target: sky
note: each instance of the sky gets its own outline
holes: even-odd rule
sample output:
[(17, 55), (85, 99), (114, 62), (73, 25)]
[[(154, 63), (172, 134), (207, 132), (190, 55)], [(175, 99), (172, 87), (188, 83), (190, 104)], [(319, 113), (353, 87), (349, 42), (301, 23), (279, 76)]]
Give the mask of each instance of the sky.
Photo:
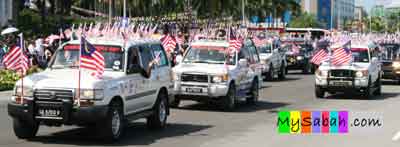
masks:
[(369, 13), (372, 7), (374, 7), (374, 6), (379, 4), (382, 5), (386, 6), (393, 5), (397, 5), (395, 6), (399, 5), (400, 7), (400, 0), (355, 0), (356, 7), (357, 6), (364, 6), (365, 10)]

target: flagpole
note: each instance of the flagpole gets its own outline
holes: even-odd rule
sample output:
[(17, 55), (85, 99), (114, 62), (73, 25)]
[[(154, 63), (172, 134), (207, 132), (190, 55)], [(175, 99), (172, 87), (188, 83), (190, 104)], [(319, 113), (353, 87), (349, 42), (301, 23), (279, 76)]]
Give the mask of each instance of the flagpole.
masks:
[(80, 65), (81, 61), (81, 57), (82, 45), (82, 40), (83, 38), (81, 34), (80, 41), (80, 45), (81, 43), (79, 50), (79, 61), (78, 65), (79, 63), (78, 70), (78, 89), (77, 102), (77, 106), (80, 107), (80, 88), (81, 84), (80, 86), (81, 82), (80, 83), (81, 79), (81, 63)]
[(20, 37), (20, 48), (22, 55), (21, 57), (20, 55), (20, 62), (23, 62), (19, 64), (21, 65), (20, 66), (19, 69), (20, 67), (21, 77), (21, 93), (22, 91), (21, 97), (20, 104), (23, 104), (24, 94), (24, 90), (23, 86), (24, 82), (23, 83), (24, 79), (23, 81), (24, 77), (24, 71), (22, 66), (25, 65), (22, 63), (26, 61), (23, 59), (22, 61), (21, 58), (23, 58), (24, 54), (23, 45), (24, 45), (23, 40), (23, 35), (21, 32)]

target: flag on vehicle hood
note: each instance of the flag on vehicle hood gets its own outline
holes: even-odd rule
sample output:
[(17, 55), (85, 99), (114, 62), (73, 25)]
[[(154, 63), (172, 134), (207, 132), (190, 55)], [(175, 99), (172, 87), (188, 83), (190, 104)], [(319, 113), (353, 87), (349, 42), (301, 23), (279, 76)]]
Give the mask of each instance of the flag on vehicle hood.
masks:
[(91, 75), (98, 78), (101, 78), (104, 72), (105, 66), (105, 60), (102, 54), (98, 51), (96, 49), (93, 45), (88, 42), (84, 36), (81, 37), (80, 52), (80, 69), (86, 69), (92, 71)]

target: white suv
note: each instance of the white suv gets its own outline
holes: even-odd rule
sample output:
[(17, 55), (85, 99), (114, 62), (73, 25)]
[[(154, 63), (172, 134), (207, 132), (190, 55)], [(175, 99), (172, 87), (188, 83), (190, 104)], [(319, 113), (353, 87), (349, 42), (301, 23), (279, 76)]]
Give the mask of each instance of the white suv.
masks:
[[(147, 123), (150, 128), (163, 128), (166, 124), (167, 117), (169, 113), (169, 98), (171, 94), (168, 88), (172, 88), (170, 63), (168, 61), (165, 53), (159, 41), (155, 40), (137, 40), (133, 41), (115, 40), (111, 41), (97, 38), (99, 39), (88, 39), (103, 55), (105, 59), (105, 70), (103, 78), (99, 79), (92, 76), (83, 71), (80, 79), (82, 83), (78, 87), (78, 63), (80, 43), (78, 40), (67, 42), (60, 48), (56, 52), (49, 66), (45, 71), (25, 77), (25, 79), (17, 81), (12, 100), (8, 105), (8, 113), (13, 118), (13, 122), (15, 135), (19, 138), (31, 138), (35, 136), (40, 125), (54, 126), (69, 125), (75, 125), (91, 127), (96, 127), (105, 139), (112, 141), (118, 140), (123, 133), (127, 122), (140, 118), (147, 118)], [(149, 63), (157, 55), (159, 63), (152, 68), (148, 68)]]
[(258, 48), (260, 55), (261, 63), (263, 68), (262, 72), (266, 79), (271, 81), (275, 78), (275, 74), (281, 80), (285, 79), (286, 77), (286, 69), (287, 67), (286, 56), (285, 52), (281, 51), (281, 49), (276, 47), (277, 46), (270, 43), (266, 43), (265, 46), (258, 47)]
[(258, 52), (252, 41), (248, 39), (244, 41), (244, 42), (239, 52), (235, 51), (227, 54), (227, 50), (229, 45), (228, 41), (209, 40), (202, 40), (192, 43), (186, 53), (179, 65), (173, 68), (174, 74), (174, 89), (175, 99), (171, 105), (175, 107), (179, 106), (180, 100), (192, 100), (206, 102), (216, 102), (225, 110), (231, 110), (235, 107), (236, 101), (244, 99), (251, 103), (255, 103), (258, 99), (262, 77), (261, 76), (261, 67)]
[(325, 96), (325, 92), (333, 93), (340, 92), (358, 92), (362, 94), (365, 98), (369, 98), (372, 94), (379, 95), (381, 94), (381, 67), (377, 57), (374, 57), (373, 51), (373, 44), (368, 45), (352, 45), (351, 50), (353, 57), (353, 62), (349, 65), (338, 66), (334, 66), (329, 62), (323, 62), (316, 72), (315, 87), (315, 94), (317, 98), (322, 98)]

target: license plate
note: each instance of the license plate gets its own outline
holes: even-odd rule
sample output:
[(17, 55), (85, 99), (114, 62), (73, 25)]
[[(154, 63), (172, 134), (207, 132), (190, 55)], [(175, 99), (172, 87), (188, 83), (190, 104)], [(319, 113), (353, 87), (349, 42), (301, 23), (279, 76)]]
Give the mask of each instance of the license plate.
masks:
[(351, 82), (343, 81), (333, 81), (329, 83), (334, 86), (349, 86), (353, 84)]
[(45, 108), (47, 109), (38, 109), (38, 115), (44, 117), (57, 117), (61, 116), (61, 111), (58, 109), (51, 109)]
[(203, 93), (203, 89), (201, 88), (186, 88), (186, 92), (191, 93)]

